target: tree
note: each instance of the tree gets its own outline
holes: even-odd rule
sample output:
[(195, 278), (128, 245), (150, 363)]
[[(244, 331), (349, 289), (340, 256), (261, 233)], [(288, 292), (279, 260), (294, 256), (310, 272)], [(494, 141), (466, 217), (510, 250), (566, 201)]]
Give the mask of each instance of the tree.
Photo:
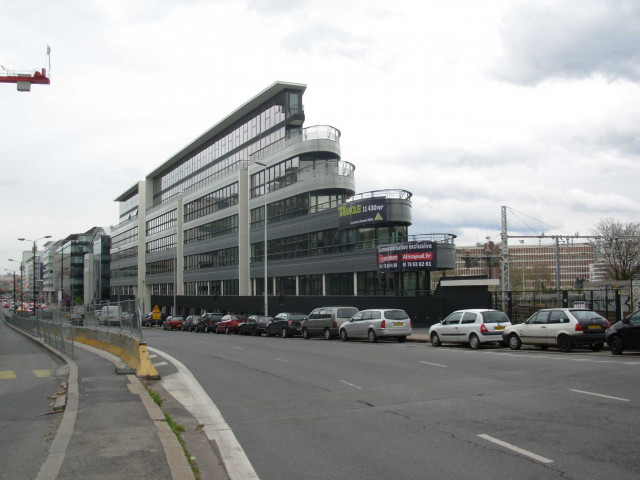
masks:
[(613, 280), (630, 280), (640, 272), (640, 223), (634, 222), (623, 224), (613, 219), (609, 218), (599, 221), (594, 234), (597, 238), (592, 242), (596, 253), (596, 260), (603, 265), (607, 276)]

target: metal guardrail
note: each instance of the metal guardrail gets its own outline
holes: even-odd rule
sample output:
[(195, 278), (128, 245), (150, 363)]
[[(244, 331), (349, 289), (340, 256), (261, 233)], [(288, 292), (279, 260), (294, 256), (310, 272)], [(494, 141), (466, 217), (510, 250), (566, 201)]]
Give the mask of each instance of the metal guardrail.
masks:
[(0, 308), (0, 316), (9, 324), (41, 340), (62, 353), (74, 358), (74, 338), (77, 334), (77, 328), (82, 327), (90, 329), (119, 333), (133, 337), (142, 343), (142, 316), (139, 306), (140, 300), (126, 300), (126, 301), (77, 306), (59, 309), (54, 306), (45, 310), (38, 310), (34, 312), (13, 312)]
[(67, 355), (73, 359), (74, 357), (74, 326), (68, 323), (60, 316), (48, 311), (42, 312), (36, 312), (36, 315), (25, 313), (24, 316), (21, 312), (11, 313), (0, 309), (0, 315), (7, 323), (20, 330), (46, 343), (63, 354)]

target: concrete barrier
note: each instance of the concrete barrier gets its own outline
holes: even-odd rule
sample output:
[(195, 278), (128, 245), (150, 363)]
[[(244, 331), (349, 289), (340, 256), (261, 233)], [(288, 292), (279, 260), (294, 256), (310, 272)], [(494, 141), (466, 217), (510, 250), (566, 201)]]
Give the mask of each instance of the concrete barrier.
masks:
[(120, 333), (82, 327), (77, 327), (75, 332), (74, 341), (80, 342), (109, 352), (119, 357), (130, 367), (136, 372), (136, 376), (154, 379), (159, 379), (160, 377), (157, 371), (151, 362), (145, 342), (139, 342), (136, 338)]

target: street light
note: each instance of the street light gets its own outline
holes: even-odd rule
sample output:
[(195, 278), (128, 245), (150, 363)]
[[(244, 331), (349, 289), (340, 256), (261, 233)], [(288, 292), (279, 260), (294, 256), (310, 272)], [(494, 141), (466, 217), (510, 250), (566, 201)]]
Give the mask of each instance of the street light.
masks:
[(29, 241), (33, 242), (33, 295), (34, 305), (33, 310), (34, 316), (36, 315), (37, 301), (37, 292), (36, 269), (36, 261), (37, 241), (39, 240), (51, 238), (51, 235), (47, 235), (34, 240), (22, 238), (18, 238), (19, 241)]
[[(15, 268), (13, 271), (13, 302), (15, 308), (16, 298), (16, 283)], [(12, 271), (8, 269), (4, 269), (5, 271), (10, 272)]]
[(268, 275), (267, 256), (268, 252), (267, 241), (267, 164), (256, 160), (254, 163), (263, 166), (264, 176), (264, 191), (263, 195), (264, 201), (264, 317), (268, 316)]
[[(23, 262), (12, 259), (7, 259), (11, 262), (19, 263), (20, 265), (20, 279), (21, 299), (21, 305), (23, 302)], [(15, 287), (14, 289), (14, 307), (15, 305)], [(17, 312), (17, 307), (16, 310)]]

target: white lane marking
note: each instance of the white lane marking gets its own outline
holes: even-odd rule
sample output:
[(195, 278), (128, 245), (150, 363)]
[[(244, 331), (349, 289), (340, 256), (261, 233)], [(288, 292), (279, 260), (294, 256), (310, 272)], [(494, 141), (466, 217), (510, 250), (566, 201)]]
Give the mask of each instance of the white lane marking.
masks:
[(423, 361), (419, 361), (419, 363), (428, 365), (440, 367), (445, 368), (447, 368), (447, 365), (445, 365), (434, 363)]
[(362, 389), (362, 387), (356, 385), (351, 383), (344, 380), (339, 380), (340, 382), (352, 387), (356, 389)]
[(276, 357), (274, 359), (281, 362), (288, 363), (290, 362), (287, 360)]
[(238, 346), (234, 347), (235, 349), (240, 350), (244, 350), (244, 348), (242, 347), (236, 347)]
[(159, 355), (152, 354), (148, 356), (151, 358), (155, 358)]
[(152, 347), (147, 346), (147, 350), (159, 353), (176, 367), (178, 372), (163, 378), (161, 382), (165, 389), (185, 407), (204, 426), (203, 430), (209, 440), (216, 443), (228, 475), (232, 480), (239, 479), (247, 480), (259, 478), (233, 432), (226, 423), (221, 413), (199, 383), (183, 363), (171, 356)]
[(167, 365), (169, 364), (165, 361), (160, 361), (162, 362), (154, 363), (153, 362), (153, 366), (156, 367)]
[(601, 394), (590, 392), (573, 389), (570, 389), (570, 391), (583, 394), (595, 396), (610, 399), (627, 402), (629, 402), (632, 400), (623, 398), (617, 397)]
[(445, 349), (440, 350), (443, 351), (459, 351), (476, 355), (480, 354), (487, 355), (496, 355), (517, 357), (521, 357), (542, 359), (563, 361), (571, 361), (597, 363), (612, 364), (610, 363), (625, 365), (640, 365), (640, 362), (621, 361), (611, 360), (602, 360), (579, 358), (572, 357), (564, 355), (558, 355), (548, 354), (546, 355), (541, 352), (537, 356), (536, 354), (520, 353), (493, 352), (489, 351), (475, 352), (451, 349)]
[(516, 446), (495, 438), (485, 434), (479, 434), (478, 437), (482, 438), (488, 441), (496, 444), (528, 457), (545, 464), (552, 463), (554, 461), (520, 448)]

